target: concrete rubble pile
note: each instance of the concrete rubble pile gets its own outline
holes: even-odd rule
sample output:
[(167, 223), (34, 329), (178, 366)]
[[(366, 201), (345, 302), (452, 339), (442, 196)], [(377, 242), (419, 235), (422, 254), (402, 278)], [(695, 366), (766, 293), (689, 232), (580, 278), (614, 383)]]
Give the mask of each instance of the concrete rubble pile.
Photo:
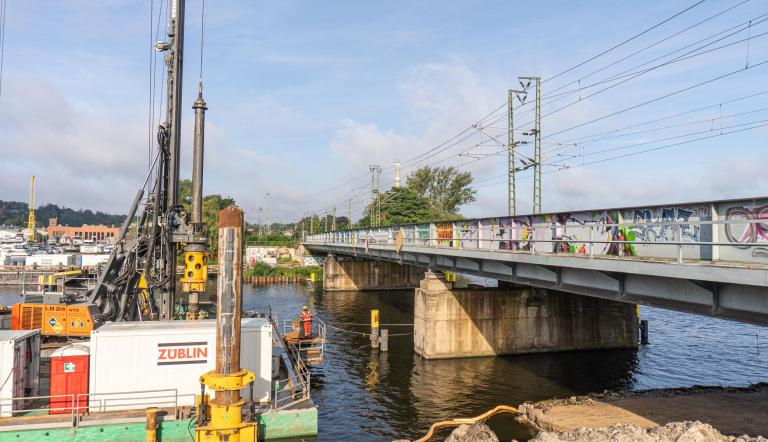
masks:
[(499, 440), (495, 433), (486, 425), (482, 423), (478, 423), (470, 425), (465, 424), (458, 427), (445, 439), (445, 442), (498, 442)]
[(663, 426), (645, 429), (635, 425), (619, 424), (602, 428), (584, 428), (560, 433), (548, 432), (540, 432), (533, 440), (545, 442), (638, 442), (768, 442), (768, 438), (760, 437), (740, 436), (736, 437), (723, 435), (710, 425), (697, 421), (693, 421), (669, 423)]

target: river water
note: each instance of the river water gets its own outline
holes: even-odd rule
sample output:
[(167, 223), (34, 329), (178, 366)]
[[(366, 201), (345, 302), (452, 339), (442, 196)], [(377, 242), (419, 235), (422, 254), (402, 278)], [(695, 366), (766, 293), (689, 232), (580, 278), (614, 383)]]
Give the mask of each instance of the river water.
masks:
[[(389, 352), (378, 354), (370, 349), (368, 338), (360, 334), (367, 331), (371, 309), (380, 309), (381, 324), (411, 324), (413, 320), (413, 291), (321, 292), (299, 285), (243, 286), (244, 310), (274, 311), (280, 319), (290, 319), (306, 304), (328, 324), (329, 341), (324, 365), (312, 369), (312, 396), (319, 409), (319, 441), (387, 441), (398, 438), (419, 438), (435, 421), (477, 415), (499, 404), (517, 405), (524, 402), (612, 389), (640, 389), (702, 385), (744, 386), (768, 379), (768, 333), (765, 328), (646, 307), (641, 307), (641, 318), (649, 320), (650, 344), (635, 350), (590, 351), (433, 361), (421, 360), (413, 351), (412, 326), (386, 326), (390, 331)], [(501, 416), (490, 419), (489, 423), (503, 441), (522, 436), (510, 418)], [(0, 304), (19, 302), (14, 289), (0, 288)]]

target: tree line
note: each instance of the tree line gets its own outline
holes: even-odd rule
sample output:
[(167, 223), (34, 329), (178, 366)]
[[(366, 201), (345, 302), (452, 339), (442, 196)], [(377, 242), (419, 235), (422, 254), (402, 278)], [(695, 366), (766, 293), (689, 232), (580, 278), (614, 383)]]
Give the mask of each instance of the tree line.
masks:
[[(349, 228), (366, 227), (371, 226), (371, 213), (379, 206), (381, 226), (416, 223), (439, 220), (454, 220), (463, 218), (460, 212), (461, 208), (476, 200), (476, 191), (471, 186), (474, 176), (469, 172), (463, 172), (451, 166), (448, 167), (421, 167), (407, 176), (404, 186), (390, 189), (381, 193), (375, 200), (369, 203), (357, 223), (352, 223), (347, 216), (336, 217), (336, 230), (344, 230)], [(323, 216), (314, 215), (302, 218), (295, 224), (299, 234), (302, 230), (308, 233), (322, 232), (333, 228), (333, 215), (327, 214)]]
[[(81, 226), (86, 224), (91, 225), (96, 225), (101, 224), (109, 226), (122, 224), (126, 215), (116, 215), (87, 209), (81, 210), (77, 210), (52, 204), (46, 204), (35, 209), (36, 221), (36, 225), (44, 227), (48, 227), (50, 218), (57, 218), (58, 225)], [(28, 203), (24, 202), (10, 201), (4, 201), (0, 200), (0, 225), (26, 227), (28, 218)]]

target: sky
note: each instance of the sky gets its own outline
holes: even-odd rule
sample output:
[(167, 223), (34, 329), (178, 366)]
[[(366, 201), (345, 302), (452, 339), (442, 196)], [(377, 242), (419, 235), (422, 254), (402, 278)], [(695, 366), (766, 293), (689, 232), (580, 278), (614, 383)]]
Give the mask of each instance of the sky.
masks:
[[(370, 194), (369, 164), (380, 164), (382, 191), (393, 185), (395, 160), (403, 162), (403, 179), (418, 166), (454, 166), (473, 173), (478, 200), (462, 209), (464, 216), (497, 216), (507, 212), (507, 108), (507, 89), (521, 89), (518, 76), (542, 77), (543, 211), (561, 211), (768, 195), (768, 92), (768, 35), (768, 4), (760, 0), (616, 1), (420, 1), (358, 2), (220, 0), (207, 2), (202, 76), (208, 105), (204, 191), (233, 197), (254, 223), (260, 207), (269, 207), (271, 221), (291, 222), (308, 213), (348, 215), (350, 203), (356, 220)], [(26, 201), (30, 175), (37, 175), (37, 202), (124, 214), (147, 173), (149, 151), (162, 103), (163, 75), (158, 75), (154, 94), (150, 86), (152, 53), (151, 42), (165, 39), (165, 17), (160, 0), (7, 0), (0, 120), (0, 199)], [(194, 102), (200, 71), (202, 0), (187, 0), (182, 136), (182, 177), (190, 177)], [(516, 140), (530, 143), (518, 145), (518, 160), (533, 156), (531, 129), (535, 91), (530, 88), (523, 104), (515, 110)], [(532, 208), (532, 168), (518, 172), (517, 213), (529, 213)], [(150, 124), (151, 97), (155, 97), (154, 124)]]

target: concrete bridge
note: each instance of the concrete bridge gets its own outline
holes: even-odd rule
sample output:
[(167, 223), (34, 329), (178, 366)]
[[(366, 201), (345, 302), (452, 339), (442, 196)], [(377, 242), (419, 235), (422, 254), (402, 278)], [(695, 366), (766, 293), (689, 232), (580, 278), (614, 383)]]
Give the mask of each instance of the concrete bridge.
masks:
[[(350, 230), (309, 235), (304, 244), (313, 253), (329, 254), (324, 283), (326, 289), (378, 289), (416, 287), (416, 349), (427, 357), (445, 357), (583, 348), (628, 346), (637, 341), (635, 303), (763, 325), (768, 324), (768, 197), (748, 199), (700, 202), (463, 220)], [(463, 289), (438, 277), (441, 270), (499, 279), (500, 289)], [(447, 334), (452, 345), (463, 338), (464, 349), (438, 343)]]

